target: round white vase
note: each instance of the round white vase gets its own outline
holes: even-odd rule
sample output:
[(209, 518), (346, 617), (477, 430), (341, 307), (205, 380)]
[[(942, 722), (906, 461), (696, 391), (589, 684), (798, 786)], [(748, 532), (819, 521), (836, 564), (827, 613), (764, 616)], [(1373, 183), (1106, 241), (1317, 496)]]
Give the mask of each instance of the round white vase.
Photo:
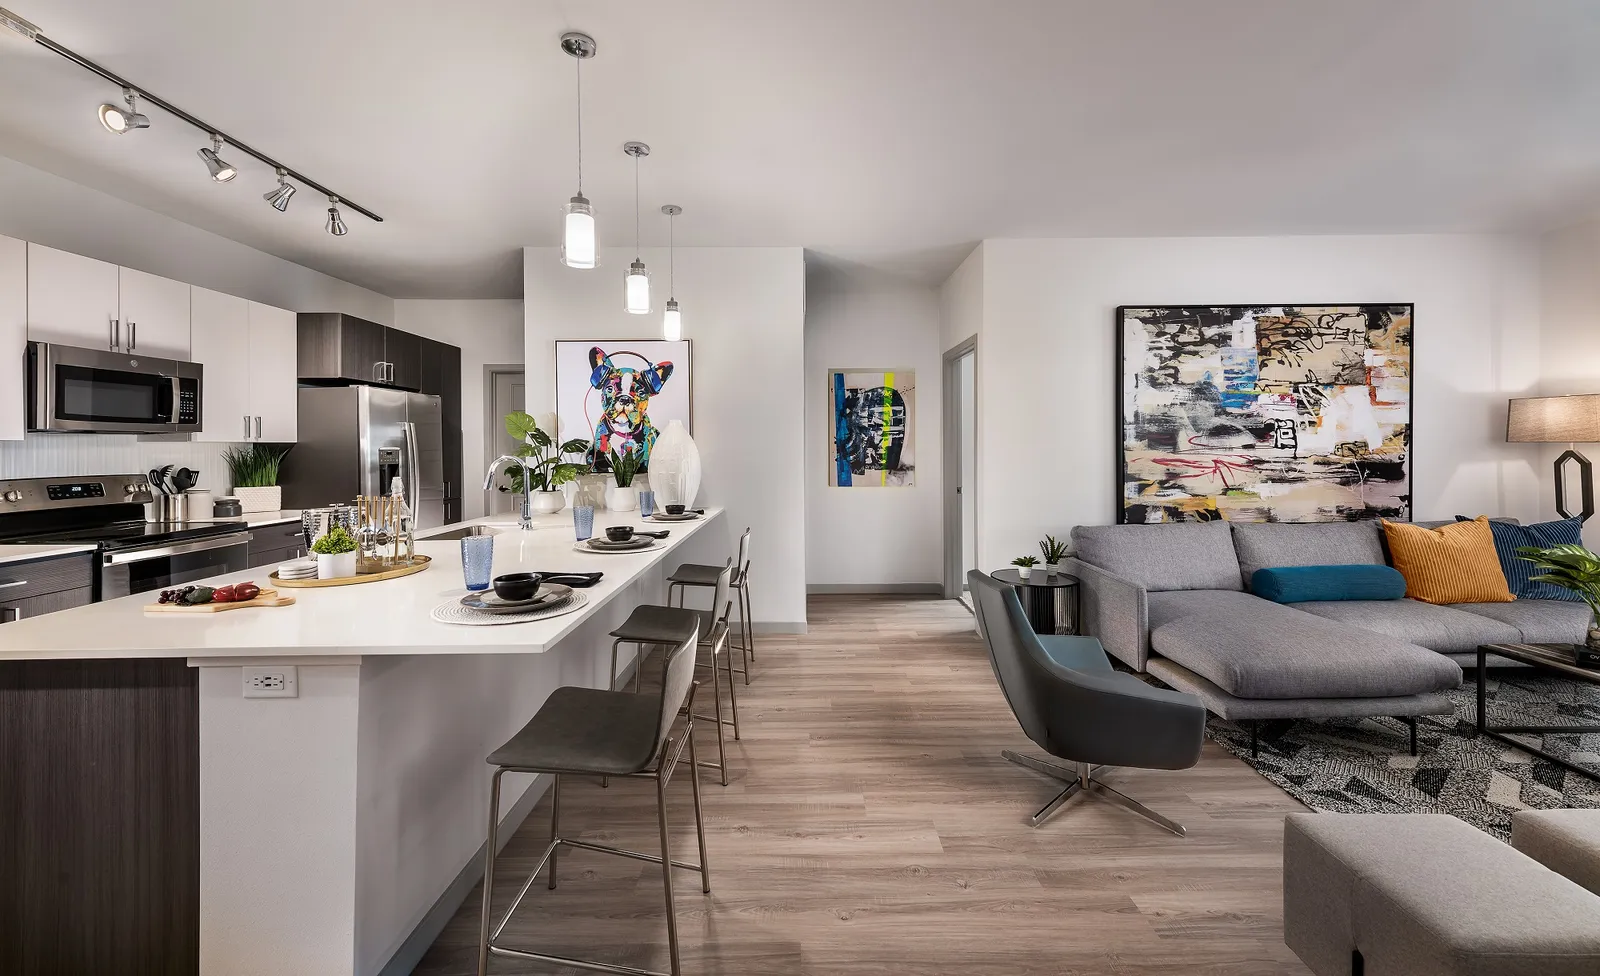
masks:
[(613, 485), (606, 488), (605, 495), (605, 502), (607, 510), (620, 512), (637, 510), (638, 504), (638, 488), (632, 485), (624, 487)]
[(1026, 581), (1030, 579), (1033, 569), (1031, 566), (1019, 566), (1016, 567), (1018, 574), (1020, 580)]
[(566, 506), (566, 498), (563, 492), (559, 490), (551, 491), (535, 491), (531, 493), (531, 510), (533, 514), (553, 514), (561, 511)]
[(701, 462), (698, 447), (679, 419), (673, 419), (652, 445), (649, 458), (650, 483), (655, 492), (658, 508), (670, 504), (681, 504), (688, 508), (693, 506), (699, 489), (701, 478)]

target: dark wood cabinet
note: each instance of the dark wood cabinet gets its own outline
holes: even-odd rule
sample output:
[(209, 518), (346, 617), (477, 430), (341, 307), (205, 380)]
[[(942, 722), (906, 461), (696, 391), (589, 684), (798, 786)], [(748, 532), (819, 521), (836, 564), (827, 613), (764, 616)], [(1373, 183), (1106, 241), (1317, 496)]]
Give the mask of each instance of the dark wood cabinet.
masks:
[(250, 568), (264, 567), (268, 568), (307, 555), (302, 528), (298, 521), (257, 527), (251, 530), (248, 551), (248, 564)]
[(0, 623), (5, 623), (93, 603), (94, 559), (88, 552), (28, 561), (0, 564)]
[(346, 314), (321, 312), (298, 314), (298, 374), (301, 381), (363, 383), (416, 391), (422, 387), (421, 337)]
[(422, 339), (418, 336), (387, 327), (384, 331), (384, 360), (388, 365), (387, 385), (406, 390), (428, 392), (422, 388)]
[(463, 463), (461, 350), (455, 346), (429, 339), (420, 339), (420, 392), (439, 396), (441, 400), (442, 444), (445, 461), (444, 468), (445, 524), (461, 521), (464, 478)]

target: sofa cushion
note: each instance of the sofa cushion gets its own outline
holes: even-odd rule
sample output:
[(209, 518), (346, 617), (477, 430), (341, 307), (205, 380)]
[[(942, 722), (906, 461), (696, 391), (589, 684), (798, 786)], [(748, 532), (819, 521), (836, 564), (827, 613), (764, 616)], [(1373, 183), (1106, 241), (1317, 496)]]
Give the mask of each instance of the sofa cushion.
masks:
[[(1174, 615), (1151, 631), (1151, 650), (1208, 680), (1235, 697), (1257, 699), (1404, 696), (1455, 689), (1462, 681), (1461, 669), (1450, 660), (1422, 647), (1247, 595), (1212, 607)], [(1152, 595), (1152, 624), (1157, 616)]]
[[(1497, 557), (1510, 589), (1518, 598), (1574, 602), (1583, 602), (1576, 592), (1551, 583), (1535, 581), (1531, 578), (1543, 572), (1516, 551), (1522, 547), (1548, 548), (1560, 544), (1582, 545), (1582, 518), (1575, 518), (1527, 525), (1494, 521), (1489, 522)], [(1465, 516), (1458, 516), (1458, 521), (1469, 521)]]
[(1508, 603), (1458, 604), (1450, 608), (1503, 622), (1518, 630), (1522, 642), (1535, 643), (1582, 643), (1585, 639), (1591, 615), (1587, 604), (1563, 601), (1519, 600)]
[(1561, 875), (1600, 896), (1600, 809), (1559, 809), (1555, 810), (1522, 810), (1513, 815), (1511, 843), (1513, 847)]
[(1302, 566), (1263, 568), (1253, 574), (1250, 584), (1251, 592), (1277, 603), (1336, 601), (1397, 600), (1404, 598), (1406, 585), (1403, 576), (1391, 567), (1379, 565), (1342, 565), (1338, 566)]
[(1408, 597), (1434, 604), (1449, 604), (1467, 602), (1508, 602), (1514, 599), (1499, 565), (1487, 519), (1481, 518), (1475, 521), (1455, 523), (1430, 530), (1408, 524), (1383, 520), (1383, 527), (1393, 565), (1406, 577)]
[(1325, 565), (1386, 564), (1380, 530), (1375, 521), (1324, 523), (1231, 523), (1235, 547), (1246, 587), (1256, 571), (1263, 568)]
[(1222, 521), (1150, 525), (1078, 526), (1072, 532), (1077, 558), (1153, 591), (1194, 590), (1203, 589), (1242, 590), (1242, 579), (1228, 523)]
[(1188, 615), (1215, 610), (1225, 612), (1236, 609), (1242, 612), (1248, 612), (1263, 601), (1259, 597), (1240, 591), (1218, 590), (1186, 590), (1152, 593), (1147, 596), (1148, 627), (1152, 631), (1161, 626)]
[(1432, 605), (1409, 599), (1394, 601), (1369, 601), (1298, 603), (1296, 608), (1323, 618), (1411, 643), (1442, 653), (1476, 651), (1480, 644), (1520, 641), (1522, 635), (1516, 627), (1501, 621), (1454, 607)]

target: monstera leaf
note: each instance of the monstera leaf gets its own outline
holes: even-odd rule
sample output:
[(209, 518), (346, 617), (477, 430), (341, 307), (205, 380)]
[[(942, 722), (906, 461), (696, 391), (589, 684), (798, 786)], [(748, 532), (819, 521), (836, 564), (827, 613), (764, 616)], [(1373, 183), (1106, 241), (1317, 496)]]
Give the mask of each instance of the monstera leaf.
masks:
[[(504, 423), (507, 434), (521, 444), (538, 448), (545, 448), (551, 445), (552, 438), (539, 424), (535, 418), (524, 411), (512, 411), (506, 415)], [(535, 456), (530, 454), (522, 456)]]
[[(572, 439), (557, 446), (554, 440), (560, 424), (554, 413), (536, 418), (524, 411), (514, 411), (506, 415), (504, 422), (506, 433), (520, 443), (516, 456), (530, 459), (533, 490), (553, 490), (586, 472), (588, 466), (561, 460), (564, 455), (581, 454), (587, 450), (588, 443), (580, 439)], [(506, 481), (499, 490), (520, 493), (523, 489), (523, 472), (520, 467), (507, 469), (505, 473)]]

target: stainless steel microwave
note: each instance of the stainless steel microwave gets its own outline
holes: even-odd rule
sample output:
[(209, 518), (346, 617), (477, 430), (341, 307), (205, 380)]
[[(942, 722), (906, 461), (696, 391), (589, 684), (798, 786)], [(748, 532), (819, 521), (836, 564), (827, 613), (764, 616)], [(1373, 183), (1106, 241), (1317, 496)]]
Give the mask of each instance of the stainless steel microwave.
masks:
[(105, 433), (185, 433), (200, 431), (203, 367), (197, 363), (40, 342), (27, 343), (28, 430)]

